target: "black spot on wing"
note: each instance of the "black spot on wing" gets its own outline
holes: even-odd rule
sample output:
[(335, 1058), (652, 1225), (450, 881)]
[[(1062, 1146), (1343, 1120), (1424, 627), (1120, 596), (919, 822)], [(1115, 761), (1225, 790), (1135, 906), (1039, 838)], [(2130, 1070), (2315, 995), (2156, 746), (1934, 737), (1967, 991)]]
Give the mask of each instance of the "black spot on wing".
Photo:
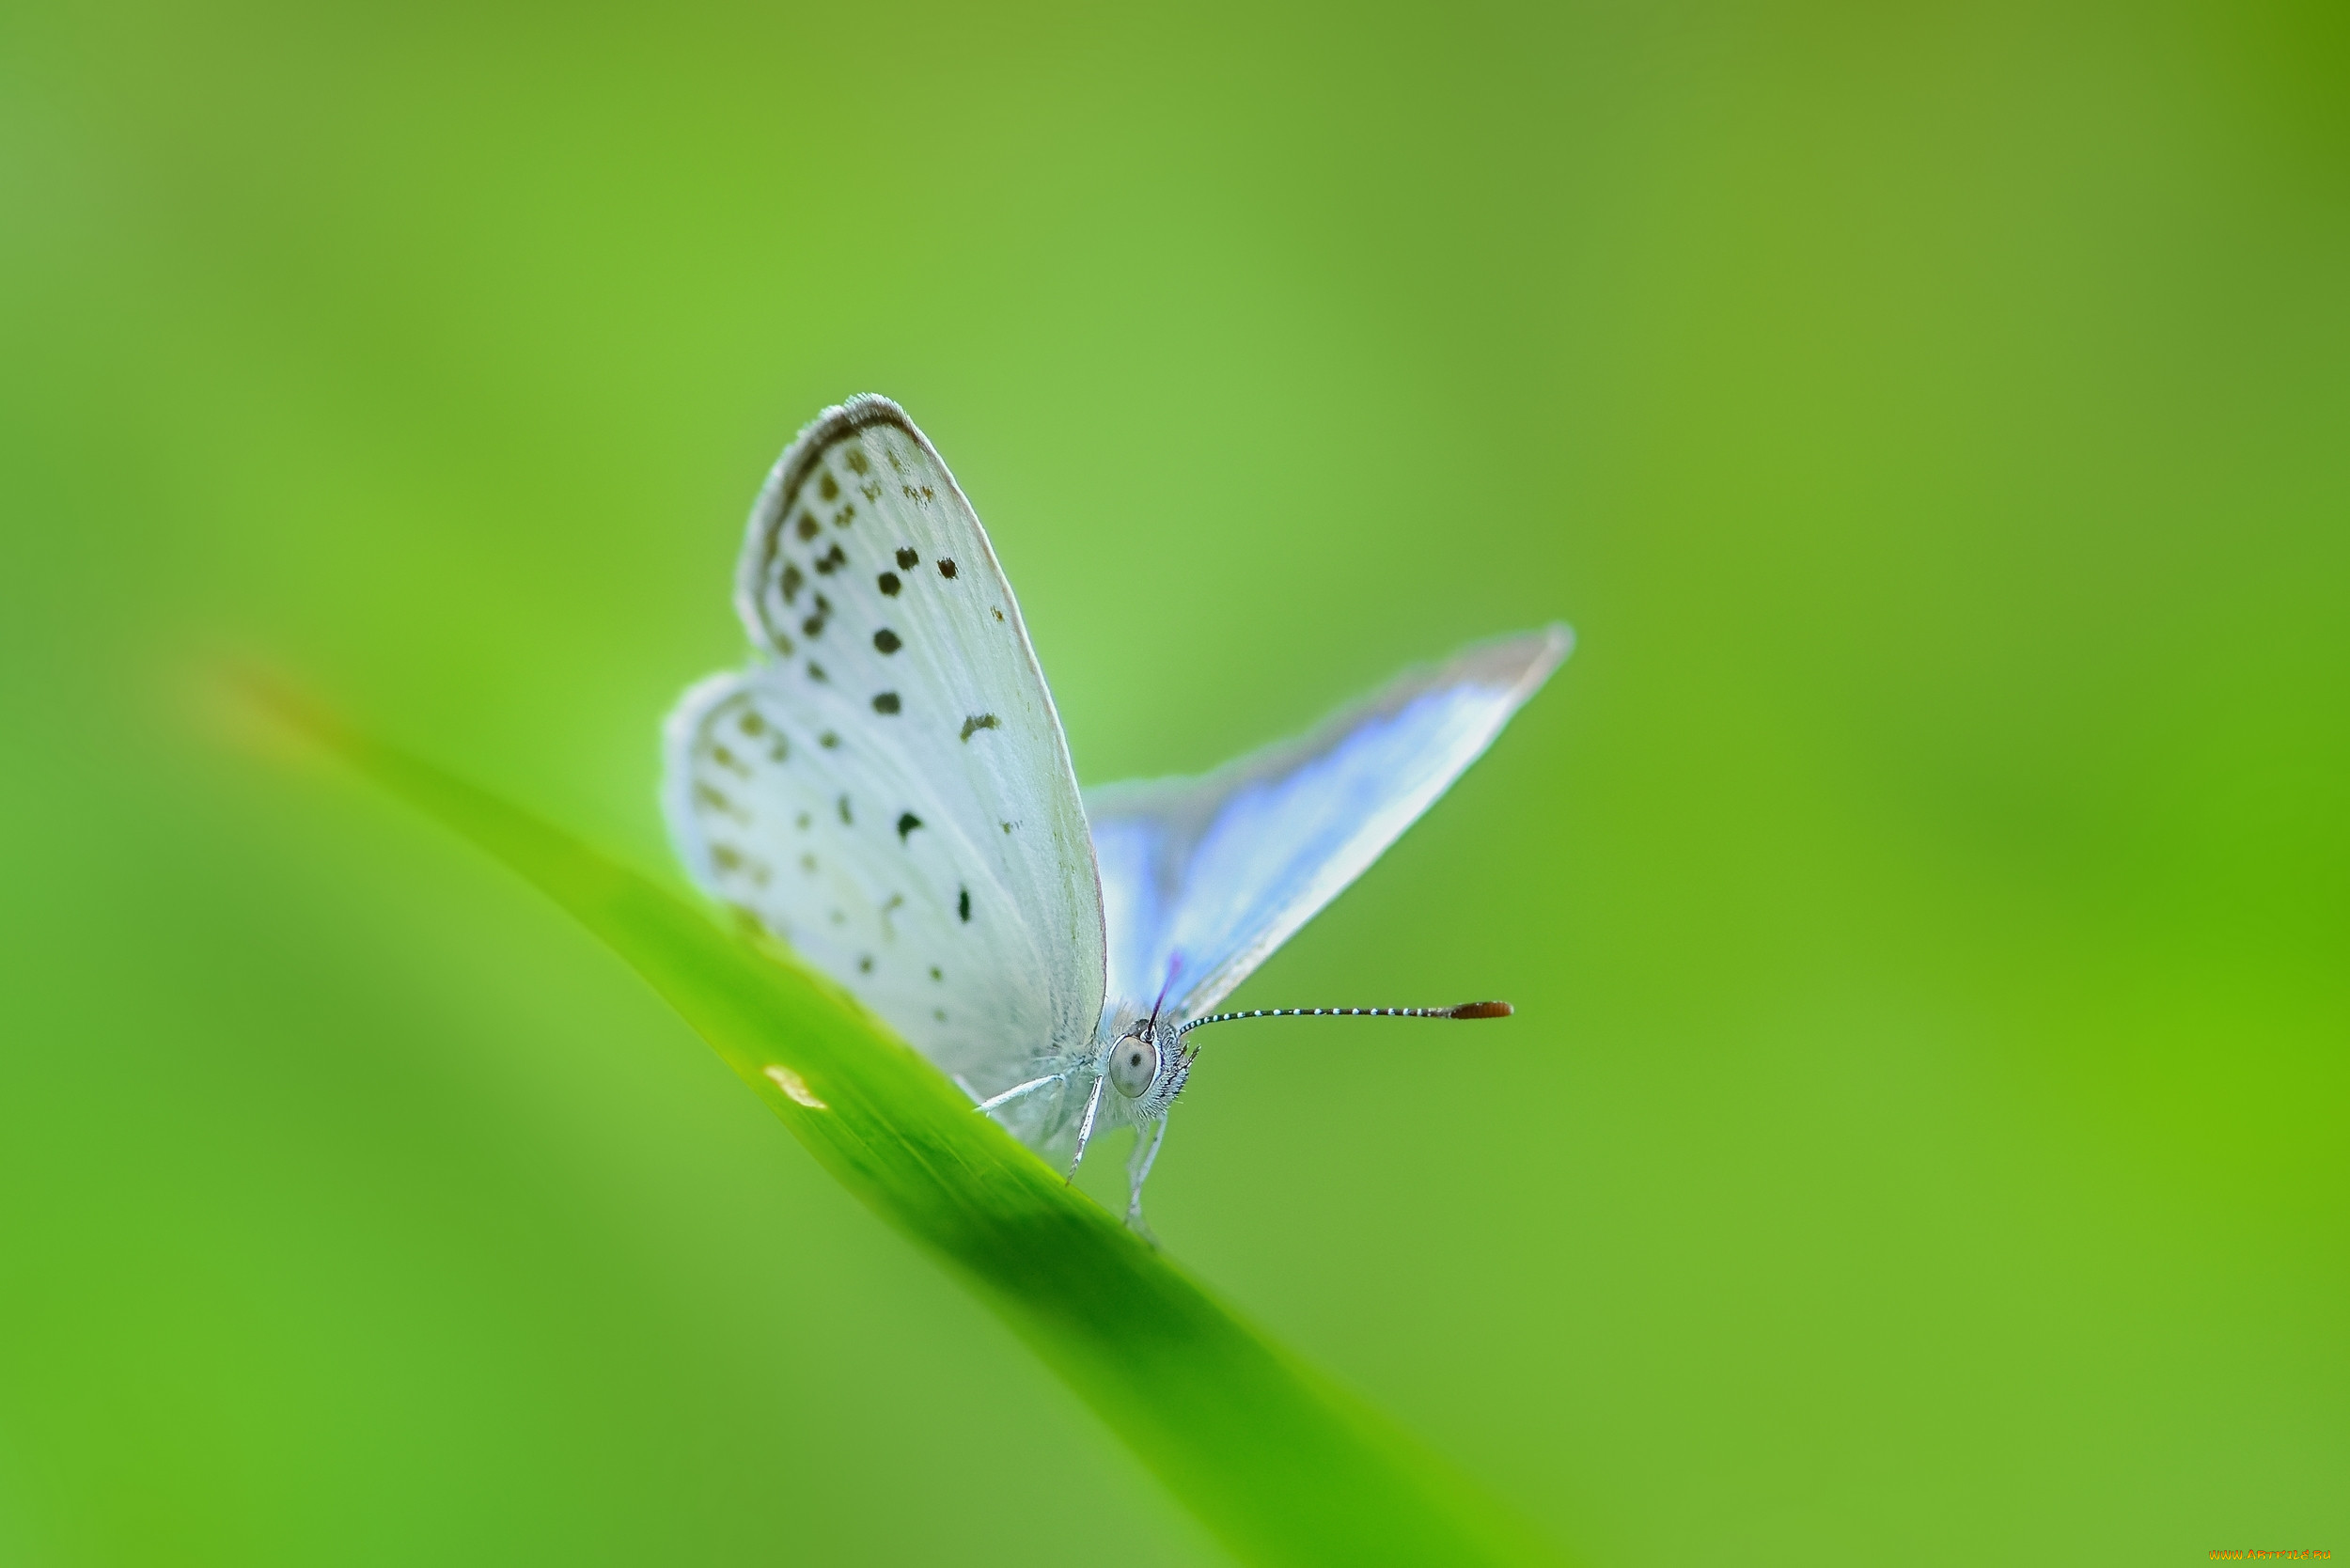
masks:
[(921, 819), (911, 811), (902, 812), (896, 824), (897, 829), (902, 843), (907, 840), (912, 831), (923, 825)]
[(901, 640), (894, 631), (884, 627), (873, 634), (873, 644), (876, 650), (885, 654), (895, 653), (902, 645)]
[(782, 594), (787, 604), (794, 603), (798, 592), (804, 585), (806, 578), (795, 564), (787, 564), (781, 576), (780, 585)]
[(735, 847), (725, 843), (716, 843), (712, 846), (712, 862), (722, 875), (746, 875), (755, 886), (765, 886), (770, 879), (770, 869), (756, 857), (747, 855)]
[(821, 682), (828, 681), (828, 677), (822, 666), (811, 660), (806, 666), (807, 674), (810, 680)]
[(861, 475), (869, 472), (870, 464), (861, 449), (852, 447), (843, 454), (843, 463), (854, 472)]
[(846, 565), (847, 557), (837, 540), (824, 554), (813, 562), (817, 573), (828, 575)]
[(840, 822), (845, 825), (853, 825), (854, 821), (852, 811), (850, 797), (844, 793), (838, 797), (837, 809)]
[(871, 706), (878, 714), (894, 715), (901, 712), (901, 701), (898, 694), (894, 692), (882, 692), (872, 698)]
[(795, 531), (802, 541), (811, 540), (817, 536), (819, 525), (812, 513), (804, 511), (799, 518), (795, 525)]
[(971, 917), (971, 901), (967, 886), (959, 889), (958, 913), (960, 919), (967, 924)]
[(819, 493), (825, 501), (836, 499), (839, 493), (839, 486), (832, 475), (827, 471), (821, 475), (819, 482)]
[(936, 563), (940, 575), (945, 578), (952, 579), (957, 576), (956, 563), (950, 558), (940, 558)]
[(896, 596), (901, 590), (901, 580), (895, 572), (885, 571), (877, 576), (877, 587), (885, 596)]
[(910, 570), (919, 563), (919, 555), (911, 547), (900, 547), (895, 554), (895, 558), (898, 565), (901, 570)]
[(827, 730), (821, 733), (819, 737), (819, 745), (826, 749), (836, 749), (839, 744), (839, 738), (836, 732)]
[(1001, 721), (992, 713), (982, 713), (967, 717), (961, 728), (960, 739), (966, 744), (975, 732), (1001, 728)]

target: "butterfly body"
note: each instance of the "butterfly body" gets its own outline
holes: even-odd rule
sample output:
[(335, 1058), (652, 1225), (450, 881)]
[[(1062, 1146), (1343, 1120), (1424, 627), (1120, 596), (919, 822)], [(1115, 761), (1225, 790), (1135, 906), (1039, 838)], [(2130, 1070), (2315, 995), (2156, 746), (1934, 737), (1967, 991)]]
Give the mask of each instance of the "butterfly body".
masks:
[(867, 396), (824, 412), (785, 451), (754, 504), (737, 578), (735, 603), (759, 657), (689, 689), (666, 725), (665, 814), (688, 871), (703, 888), (750, 915), (855, 995), (1022, 1139), (1048, 1156), (1073, 1161), (1089, 1139), (1118, 1124), (1137, 1128), (1130, 1216), (1193, 1058), (1183, 1033), (1386, 848), (1483, 748), (1572, 645), (1563, 626), (1486, 645), (1397, 682), (1300, 739), (1267, 748), (1206, 776), (1077, 789), (1063, 732), (1011, 592), (974, 511), (929, 442), (894, 402)]

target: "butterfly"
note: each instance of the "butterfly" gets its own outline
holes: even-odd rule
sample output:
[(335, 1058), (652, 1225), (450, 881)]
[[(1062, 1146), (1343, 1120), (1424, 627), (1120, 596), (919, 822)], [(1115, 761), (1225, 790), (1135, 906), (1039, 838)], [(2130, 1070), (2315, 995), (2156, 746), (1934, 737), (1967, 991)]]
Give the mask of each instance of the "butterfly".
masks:
[(853, 994), (1026, 1143), (1074, 1169), (1091, 1137), (1116, 1124), (1136, 1128), (1127, 1220), (1141, 1229), (1140, 1192), (1196, 1056), (1192, 1029), (1241, 1017), (1340, 1012), (1470, 1018), (1509, 1012), (1500, 1002), (1443, 1009), (1211, 1010), (1366, 868), (1478, 757), (1573, 647), (1563, 624), (1483, 644), (1395, 682), (1305, 734), (1199, 777), (1117, 783), (1080, 792), (1064, 732), (1012, 593), (976, 513), (932, 445), (895, 402), (867, 394), (822, 412), (785, 450), (752, 506), (734, 599), (757, 654), (749, 666), (705, 678), (685, 693), (665, 723), (664, 812), (678, 853), (698, 886), (743, 911)]

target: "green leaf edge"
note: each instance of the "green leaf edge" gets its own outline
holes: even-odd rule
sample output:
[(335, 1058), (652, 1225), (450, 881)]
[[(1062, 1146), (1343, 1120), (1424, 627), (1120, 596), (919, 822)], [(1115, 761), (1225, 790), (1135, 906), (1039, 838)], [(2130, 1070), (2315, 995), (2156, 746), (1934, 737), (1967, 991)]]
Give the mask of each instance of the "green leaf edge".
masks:
[[(1238, 1559), (1258, 1564), (1557, 1563), (1562, 1560), (1521, 1519), (1382, 1416), (1271, 1341), (971, 1105), (950, 1082), (839, 988), (807, 971), (748, 923), (729, 933), (697, 907), (517, 807), (420, 759), (371, 738), (278, 687), (252, 682), (247, 690), (279, 719), (516, 871), (596, 934), (675, 1008), (831, 1174), (883, 1218), (932, 1253), (1001, 1317)], [(1034, 1500), (1008, 1497), (1003, 1519), (974, 1519), (975, 1531), (1035, 1518)], [(787, 1069), (821, 1108), (797, 1101), (768, 1069)]]

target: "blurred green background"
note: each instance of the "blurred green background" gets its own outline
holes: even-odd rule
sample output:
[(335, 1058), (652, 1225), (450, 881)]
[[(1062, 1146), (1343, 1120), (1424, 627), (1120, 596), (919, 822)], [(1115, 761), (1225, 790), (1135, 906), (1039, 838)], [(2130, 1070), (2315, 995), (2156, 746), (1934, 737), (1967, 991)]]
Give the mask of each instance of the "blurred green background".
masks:
[(657, 718), (685, 682), (742, 656), (726, 593), (742, 515), (775, 452), (821, 404), (869, 388), (901, 399), (959, 470), (1019, 590), (1086, 780), (1206, 766), (1460, 641), (1566, 616), (1581, 651), (1449, 798), (1239, 995), (1244, 1005), (1512, 997), (1522, 1018), (1472, 1043), (1391, 1025), (1212, 1044), (1152, 1184), (1166, 1244), (1244, 1310), (1508, 1496), (1587, 1562), (2183, 1562), (2226, 1545), (2350, 1549), (2344, 1117), (2350, 1100), (2350, 30), (2339, 7), (1577, 4), (1543, 9), (39, 6), (0, 17), (0, 1560), (21, 1563), (1220, 1561), (1216, 1547), (984, 1309), (845, 1196), (619, 961), (485, 859), (328, 768), (285, 770), (214, 745), (187, 715), (192, 670), (262, 658), (373, 727), (673, 878), (652, 804)]

